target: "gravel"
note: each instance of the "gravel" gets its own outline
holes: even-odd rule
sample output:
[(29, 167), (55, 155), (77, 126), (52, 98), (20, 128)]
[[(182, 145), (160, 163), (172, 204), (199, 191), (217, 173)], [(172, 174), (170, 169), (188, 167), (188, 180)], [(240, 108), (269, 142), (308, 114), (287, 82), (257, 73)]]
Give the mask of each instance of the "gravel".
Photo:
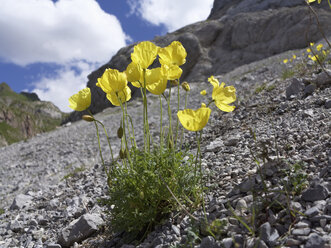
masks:
[[(275, 57), (273, 62), (262, 61), (225, 75), (217, 75), (220, 80), (236, 87), (238, 98), (236, 111), (229, 113), (217, 111), (214, 105), (209, 123), (204, 130), (201, 148), (203, 156), (202, 161), (208, 189), (205, 196), (207, 222), (216, 227), (212, 236), (207, 230), (203, 210), (191, 213), (201, 220), (197, 222), (182, 213), (177, 213), (158, 226), (137, 246), (125, 242), (126, 232), (111, 234), (105, 209), (97, 200), (107, 197), (107, 185), (99, 157), (98, 142), (93, 124), (81, 121), (61, 127), (54, 131), (0, 149), (0, 209), (0, 247), (46, 247), (50, 248), (71, 247), (215, 247), (298, 247), (331, 247), (331, 185), (330, 114), (331, 86), (328, 78), (323, 71), (317, 71), (307, 76), (281, 79), (273, 63), (282, 63), (280, 57)], [(121, 114), (118, 108), (110, 108), (95, 116), (106, 125), (114, 153), (119, 153), (119, 141), (116, 134)], [(204, 88), (211, 94), (211, 85), (206, 82), (192, 82), (188, 108), (199, 108), (202, 101), (208, 102), (198, 93)], [(159, 125), (158, 112), (158, 97), (149, 96), (149, 114), (152, 133), (157, 138)], [(136, 127), (141, 126), (142, 120), (140, 113), (142, 104), (137, 100), (128, 104), (128, 109)], [(101, 134), (101, 148), (107, 162), (109, 152), (106, 138)], [(185, 133), (184, 138), (194, 152), (194, 134)], [(142, 133), (136, 128), (137, 145), (142, 144)], [(176, 90), (172, 90), (172, 99), (176, 99)], [(261, 90), (255, 90), (262, 85), (266, 86)], [(331, 75), (330, 64), (328, 70)]]

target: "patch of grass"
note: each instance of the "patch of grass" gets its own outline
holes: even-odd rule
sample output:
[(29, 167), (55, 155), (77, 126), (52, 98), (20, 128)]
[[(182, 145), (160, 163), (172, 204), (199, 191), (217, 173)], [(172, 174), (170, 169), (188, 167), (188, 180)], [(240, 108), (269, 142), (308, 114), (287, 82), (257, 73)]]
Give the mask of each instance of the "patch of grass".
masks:
[(5, 209), (1, 208), (0, 209), (0, 215), (4, 214), (5, 213)]
[[(131, 165), (122, 165), (121, 170), (111, 170), (109, 183), (109, 198), (104, 203), (113, 207), (110, 211), (112, 226), (114, 231), (125, 231), (132, 233), (132, 237), (139, 239), (144, 237), (149, 232), (172, 212), (181, 210), (181, 207), (184, 206), (192, 211), (196, 208), (200, 199), (200, 190), (194, 174), (193, 156), (185, 152), (175, 152), (171, 149), (161, 148), (156, 148), (149, 153), (141, 151), (137, 149), (131, 149), (130, 154), (132, 161)], [(182, 206), (177, 205), (179, 200)], [(183, 159), (188, 156), (188, 160)], [(117, 180), (111, 180), (113, 178)]]
[(269, 86), (266, 88), (266, 91), (270, 92), (276, 88), (276, 84), (273, 84)]
[(281, 77), (283, 81), (284, 80), (290, 78), (291, 78), (295, 75), (295, 71), (292, 69), (285, 69), (283, 72)]
[(18, 130), (12, 127), (5, 122), (0, 122), (0, 136), (4, 137), (8, 144), (11, 144), (19, 141), (20, 139), (20, 134)]
[(80, 172), (84, 171), (86, 169), (84, 165), (83, 165), (80, 167), (75, 168), (72, 172), (66, 175), (61, 179), (64, 180), (65, 180), (69, 178), (73, 177), (79, 173)]
[(263, 84), (256, 88), (254, 92), (255, 94), (259, 94), (260, 93), (264, 90), (266, 89), (266, 87), (267, 83), (263, 83)]

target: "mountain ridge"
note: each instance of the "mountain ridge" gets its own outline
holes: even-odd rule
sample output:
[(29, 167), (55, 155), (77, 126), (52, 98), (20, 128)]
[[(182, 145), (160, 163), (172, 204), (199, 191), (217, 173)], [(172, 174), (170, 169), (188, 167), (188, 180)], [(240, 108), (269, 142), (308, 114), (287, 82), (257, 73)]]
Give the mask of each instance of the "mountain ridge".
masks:
[(61, 124), (62, 121), (66, 114), (62, 113), (52, 102), (40, 101), (39, 97), (34, 93), (23, 92), (19, 93), (14, 92), (7, 83), (3, 82), (0, 85), (0, 147), (12, 144), (13, 143), (30, 138), (39, 133), (52, 130)]

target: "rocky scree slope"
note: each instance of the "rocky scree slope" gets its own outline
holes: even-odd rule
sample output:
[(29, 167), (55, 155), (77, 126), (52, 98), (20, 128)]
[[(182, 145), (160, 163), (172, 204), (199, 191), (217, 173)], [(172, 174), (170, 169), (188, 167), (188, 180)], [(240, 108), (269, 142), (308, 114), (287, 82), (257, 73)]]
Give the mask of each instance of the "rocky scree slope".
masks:
[[(172, 247), (236, 247), (331, 247), (331, 157), (330, 142), (331, 80), (324, 72), (308, 64), (305, 75), (282, 79), (281, 72), (285, 67), (281, 60), (292, 56), (292, 52), (240, 67), (226, 74), (216, 76), (220, 80), (236, 87), (238, 96), (237, 107), (233, 113), (224, 113), (214, 109), (208, 124), (204, 130), (202, 145), (203, 164), (208, 190), (205, 197), (208, 222), (215, 223), (214, 237), (207, 233), (204, 226), (195, 224), (184, 214), (176, 214), (160, 225), (139, 245), (126, 244), (125, 240), (128, 236), (124, 233), (111, 234), (104, 206), (99, 205), (98, 199), (107, 196), (106, 179), (98, 158), (96, 135), (92, 124), (80, 121), (46, 134), (0, 149), (0, 157), (5, 159), (5, 163), (1, 163), (0, 178), (1, 186), (0, 247), (45, 247), (49, 248), (72, 247)], [(211, 90), (211, 84), (204, 82), (192, 83), (188, 106), (197, 109), (205, 98), (198, 93), (203, 89)], [(95, 117), (105, 123), (108, 130), (117, 130), (120, 113), (117, 108), (109, 108)], [(154, 135), (158, 136), (157, 108), (153, 108), (158, 99), (151, 96), (149, 100), (151, 109), (150, 122)], [(137, 110), (142, 105), (137, 101), (129, 106), (129, 112), (136, 126), (141, 126), (142, 120)], [(118, 140), (112, 131), (110, 137), (116, 153), (118, 152)], [(193, 144), (196, 137), (191, 133), (185, 133), (185, 142)], [(235, 216), (246, 222), (252, 231), (248, 231)], [(107, 152), (107, 141), (102, 139), (102, 150)], [(204, 215), (198, 211), (192, 214), (199, 217)], [(142, 140), (142, 134), (137, 132), (137, 140)], [(326, 69), (331, 73), (330, 63)], [(303, 51), (294, 51), (299, 56)], [(216, 223), (222, 223), (218, 229)], [(191, 149), (195, 152), (194, 144)]]
[[(152, 41), (159, 46), (163, 47), (168, 45), (175, 40), (181, 41), (188, 53), (187, 62), (182, 66), (183, 72), (181, 80), (194, 81), (204, 80), (211, 75), (223, 74), (230, 71), (239, 66), (263, 59), (288, 50), (297, 49), (305, 47), (311, 42), (320, 40), (322, 36), (317, 26), (316, 21), (303, 0), (280, 1), (272, 0), (261, 1), (253, 0), (230, 1), (216, 0), (208, 20), (189, 25), (176, 31), (159, 37), (155, 37)], [(97, 78), (101, 77), (106, 68), (112, 68), (124, 71), (130, 62), (130, 56), (134, 43), (119, 50), (109, 62), (90, 74), (88, 78), (87, 86), (91, 88), (92, 94), (92, 103), (90, 109), (93, 113), (98, 113), (107, 107), (111, 106), (104, 93), (100, 88), (96, 87)], [(314, 5), (322, 28), (327, 35), (331, 33), (331, 12), (325, 0), (321, 5)], [(79, 120), (83, 112), (73, 112), (65, 122)], [(139, 95), (139, 91), (132, 87), (133, 97)]]
[(62, 120), (67, 116), (59, 110), (55, 105), (50, 102), (40, 101), (39, 97), (34, 93), (23, 92), (19, 94), (13, 91), (5, 82), (0, 84), (0, 147), (17, 142), (21, 140), (30, 138), (39, 133), (49, 131), (54, 129), (61, 124)]

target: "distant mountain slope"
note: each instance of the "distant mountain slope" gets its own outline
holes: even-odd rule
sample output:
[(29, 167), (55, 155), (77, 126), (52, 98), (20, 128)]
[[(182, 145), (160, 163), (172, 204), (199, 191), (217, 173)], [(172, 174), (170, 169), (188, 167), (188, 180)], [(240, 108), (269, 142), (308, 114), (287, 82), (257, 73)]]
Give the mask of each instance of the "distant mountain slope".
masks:
[(21, 140), (29, 138), (39, 133), (52, 130), (59, 126), (62, 120), (66, 116), (55, 105), (50, 102), (40, 101), (39, 97), (36, 94), (23, 92), (19, 94), (13, 91), (5, 82), (0, 84), (0, 147), (8, 145)]

